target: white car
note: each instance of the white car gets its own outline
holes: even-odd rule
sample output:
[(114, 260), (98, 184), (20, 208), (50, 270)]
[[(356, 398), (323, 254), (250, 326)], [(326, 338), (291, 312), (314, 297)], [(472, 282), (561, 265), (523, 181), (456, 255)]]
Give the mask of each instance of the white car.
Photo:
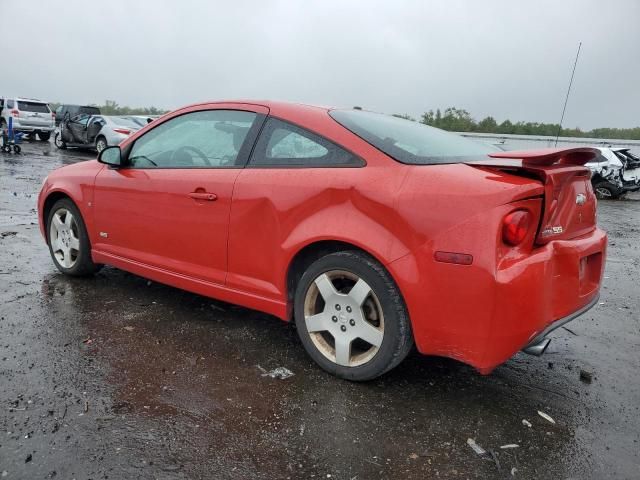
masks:
[(37, 134), (40, 140), (44, 141), (48, 141), (55, 128), (55, 115), (51, 110), (47, 103), (39, 100), (26, 98), (0, 98), (0, 129), (4, 130), (8, 128), (11, 119), (13, 130), (17, 132), (23, 132), (29, 134)]
[(593, 161), (586, 164), (592, 172), (591, 182), (598, 198), (603, 199), (616, 199), (631, 191), (636, 191), (640, 190), (640, 158), (630, 153), (629, 148), (597, 148), (601, 152)]

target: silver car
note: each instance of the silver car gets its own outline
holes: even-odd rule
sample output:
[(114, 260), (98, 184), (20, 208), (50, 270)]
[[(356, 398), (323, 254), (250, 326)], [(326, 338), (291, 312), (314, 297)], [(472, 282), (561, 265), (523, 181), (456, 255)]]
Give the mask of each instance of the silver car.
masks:
[(90, 115), (86, 114), (81, 114), (65, 119), (61, 122), (59, 130), (55, 133), (54, 142), (57, 147), (63, 149), (68, 147), (95, 148), (99, 153), (106, 147), (116, 145), (141, 128), (140, 124), (125, 116)]

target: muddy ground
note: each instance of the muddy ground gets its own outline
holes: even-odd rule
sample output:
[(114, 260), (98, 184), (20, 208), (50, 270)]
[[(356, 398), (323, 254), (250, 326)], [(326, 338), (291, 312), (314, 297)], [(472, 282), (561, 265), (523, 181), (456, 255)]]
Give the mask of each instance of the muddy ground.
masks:
[[(305, 354), (293, 327), (269, 316), (181, 291), (108, 267), (91, 279), (65, 278), (54, 268), (36, 223), (36, 199), (42, 180), (53, 168), (94, 157), (82, 151), (57, 151), (52, 143), (27, 142), (21, 155), (0, 154), (0, 474), (2, 479), (180, 479), (311, 478), (354, 479), (391, 478), (640, 478), (640, 303), (638, 286), (640, 267), (640, 194), (621, 201), (599, 202), (599, 222), (610, 234), (610, 248), (601, 303), (586, 315), (554, 333), (549, 350), (541, 359), (520, 354), (486, 377), (455, 361), (411, 355), (401, 366), (376, 381), (359, 385), (335, 379), (318, 369)], [(466, 444), (469, 437), (494, 455), (489, 459), (481, 458)], [(263, 374), (281, 366), (295, 373), (284, 380)], [(553, 417), (555, 425), (538, 415), (539, 410)], [(518, 444), (518, 448), (500, 449), (507, 444)]]

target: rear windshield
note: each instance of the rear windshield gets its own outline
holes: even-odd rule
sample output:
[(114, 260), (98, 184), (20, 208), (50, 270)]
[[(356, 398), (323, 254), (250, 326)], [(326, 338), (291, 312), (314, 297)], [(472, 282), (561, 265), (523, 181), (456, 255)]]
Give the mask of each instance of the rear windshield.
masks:
[(329, 115), (343, 126), (392, 158), (402, 163), (423, 165), (438, 164), (460, 163), (484, 158), (488, 153), (494, 153), (496, 149), (485, 144), (417, 122), (382, 114), (358, 110), (330, 110)]
[(47, 104), (43, 103), (36, 102), (22, 101), (18, 101), (17, 106), (18, 110), (28, 112), (46, 113), (50, 113), (50, 110)]
[(85, 113), (91, 115), (100, 115), (100, 111), (99, 108), (90, 106), (82, 106), (78, 109), (78, 113)]

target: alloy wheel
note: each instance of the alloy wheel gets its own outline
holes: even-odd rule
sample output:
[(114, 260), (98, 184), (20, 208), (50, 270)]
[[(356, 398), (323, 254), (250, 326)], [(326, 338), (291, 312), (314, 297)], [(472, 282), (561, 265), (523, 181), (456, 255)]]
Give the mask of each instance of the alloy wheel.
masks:
[(610, 190), (606, 188), (600, 187), (596, 187), (596, 192), (599, 198), (602, 199), (610, 199), (612, 198), (612, 194)]
[(384, 337), (384, 315), (379, 299), (369, 285), (354, 273), (341, 270), (332, 270), (320, 274), (309, 287), (306, 293), (304, 303), (304, 315), (306, 328), (314, 345), (327, 359), (341, 366), (355, 367), (369, 362), (379, 350)]
[(71, 212), (64, 208), (59, 208), (53, 215), (51, 219), (49, 233), (49, 239), (52, 251), (56, 259), (61, 266), (68, 269), (73, 267), (77, 261), (80, 251), (80, 243), (78, 231), (78, 226), (76, 220)]

